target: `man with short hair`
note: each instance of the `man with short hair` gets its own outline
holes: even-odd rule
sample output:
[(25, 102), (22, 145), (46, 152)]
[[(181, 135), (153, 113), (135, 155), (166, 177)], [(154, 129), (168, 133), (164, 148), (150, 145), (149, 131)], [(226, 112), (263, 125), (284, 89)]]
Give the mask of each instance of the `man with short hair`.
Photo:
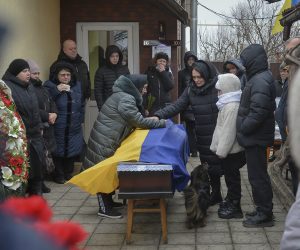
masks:
[(88, 67), (86, 63), (82, 60), (82, 57), (78, 54), (77, 50), (77, 46), (75, 42), (75, 41), (68, 39), (63, 42), (61, 50), (58, 56), (56, 61), (51, 65), (50, 70), (50, 74), (49, 79), (51, 79), (51, 75), (52, 75), (56, 64), (59, 62), (63, 61), (72, 64), (74, 67), (77, 80), (78, 81), (80, 82), (82, 91), (82, 97), (83, 101), (90, 98), (91, 94), (91, 85)]

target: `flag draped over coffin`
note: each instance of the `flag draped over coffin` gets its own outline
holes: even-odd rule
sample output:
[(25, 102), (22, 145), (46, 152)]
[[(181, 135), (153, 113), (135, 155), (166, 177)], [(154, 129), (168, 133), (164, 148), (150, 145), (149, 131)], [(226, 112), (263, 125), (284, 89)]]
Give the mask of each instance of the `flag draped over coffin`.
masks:
[(182, 125), (173, 124), (172, 122), (168, 120), (166, 128), (163, 128), (147, 130), (137, 129), (125, 139), (117, 150), (114, 155), (73, 177), (68, 183), (71, 183), (91, 194), (95, 194), (99, 192), (104, 193), (110, 193), (117, 189), (119, 184), (117, 173), (117, 166), (119, 162), (126, 161), (137, 161), (149, 163), (172, 164), (173, 170), (173, 187), (179, 191), (182, 191), (187, 184), (190, 178), (189, 174), (186, 168), (186, 164), (188, 160), (189, 152), (187, 136), (185, 130)]

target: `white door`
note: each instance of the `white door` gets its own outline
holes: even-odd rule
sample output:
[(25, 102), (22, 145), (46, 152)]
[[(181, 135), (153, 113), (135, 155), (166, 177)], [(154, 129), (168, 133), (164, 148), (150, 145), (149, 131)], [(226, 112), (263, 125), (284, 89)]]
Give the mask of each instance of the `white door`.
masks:
[(93, 124), (98, 114), (98, 110), (94, 96), (94, 75), (99, 66), (103, 65), (104, 56), (106, 47), (113, 44), (118, 46), (123, 53), (123, 64), (127, 65), (131, 73), (139, 73), (139, 24), (136, 22), (106, 22), (88, 23), (77, 23), (76, 29), (78, 54), (82, 56), (84, 60), (88, 65), (90, 73), (92, 95), (86, 106), (85, 115), (84, 137), (87, 142)]

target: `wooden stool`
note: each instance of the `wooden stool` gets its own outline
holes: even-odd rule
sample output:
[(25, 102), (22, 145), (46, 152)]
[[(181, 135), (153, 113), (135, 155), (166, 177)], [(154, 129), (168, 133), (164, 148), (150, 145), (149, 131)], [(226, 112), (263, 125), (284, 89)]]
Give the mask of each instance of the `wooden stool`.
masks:
[[(166, 207), (165, 199), (173, 197), (172, 181), (173, 171), (172, 165), (151, 163), (133, 162), (123, 162), (118, 164), (119, 190), (118, 197), (121, 199), (127, 199), (128, 203), (127, 212), (128, 216), (127, 221), (127, 234), (126, 239), (128, 244), (131, 239), (132, 226), (134, 213), (148, 213), (159, 212), (161, 215), (162, 235), (164, 243), (167, 243), (167, 230)], [(159, 201), (159, 206), (155, 208), (149, 207), (141, 208), (135, 207), (136, 203), (151, 201), (152, 200)]]
[[(133, 217), (134, 213), (151, 213), (156, 212), (160, 213), (161, 217), (162, 234), (163, 242), (167, 244), (167, 224), (166, 207), (166, 203), (164, 198), (161, 198), (156, 200), (159, 201), (159, 207), (157, 208), (135, 208), (135, 203), (141, 200), (129, 199), (128, 198), (127, 217), (127, 227), (126, 242), (130, 244), (133, 222)], [(150, 200), (148, 199), (142, 199), (145, 200)]]

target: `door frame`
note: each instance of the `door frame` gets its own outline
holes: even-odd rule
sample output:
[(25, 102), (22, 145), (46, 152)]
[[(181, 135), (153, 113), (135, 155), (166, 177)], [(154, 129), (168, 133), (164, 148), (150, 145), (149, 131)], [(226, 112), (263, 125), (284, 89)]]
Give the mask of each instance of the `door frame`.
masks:
[(126, 30), (128, 33), (128, 67), (131, 73), (138, 74), (140, 69), (139, 56), (139, 22), (78, 22), (76, 25), (76, 32), (77, 48), (78, 52), (83, 58), (85, 62), (89, 65), (88, 37), (88, 31), (103, 30), (108, 30), (106, 31), (115, 30)]
[[(139, 22), (77, 22), (76, 25), (76, 32), (77, 50), (89, 67), (89, 60), (88, 37), (88, 31), (107, 30), (107, 31), (114, 30), (126, 30), (128, 33), (128, 67), (131, 73), (135, 73), (136, 74), (140, 73), (139, 50)], [(86, 103), (85, 110), (84, 135), (85, 141), (87, 142), (92, 127), (95, 119), (97, 117), (98, 111), (97, 105), (95, 100), (90, 100)]]

